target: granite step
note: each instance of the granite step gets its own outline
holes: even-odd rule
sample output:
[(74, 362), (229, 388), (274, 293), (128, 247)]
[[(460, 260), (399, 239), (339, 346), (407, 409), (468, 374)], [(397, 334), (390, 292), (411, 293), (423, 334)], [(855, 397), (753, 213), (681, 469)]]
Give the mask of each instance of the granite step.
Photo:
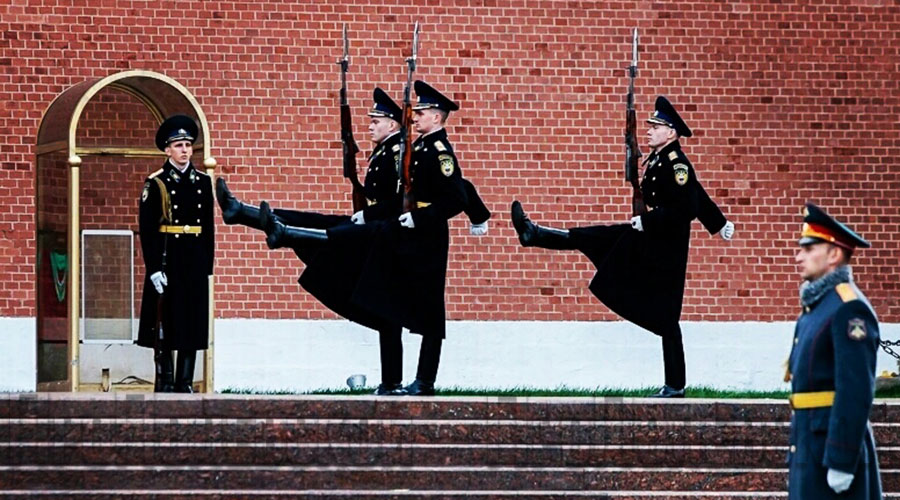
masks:
[[(221, 466), (182, 465), (172, 466), (0, 466), (0, 489), (97, 489), (107, 487), (114, 481), (117, 487), (131, 489), (146, 488), (148, 484), (159, 489), (297, 489), (427, 490), (440, 491), (465, 485), (467, 489), (482, 490), (496, 489), (501, 485), (503, 490), (570, 490), (574, 491), (615, 490), (650, 491), (659, 490), (728, 491), (777, 491), (783, 489), (787, 476), (786, 469), (744, 469), (582, 467), (578, 468), (554, 467), (497, 467), (475, 466), (462, 467), (306, 466)], [(897, 473), (887, 470), (882, 473), (884, 485), (897, 485)]]
[[(596, 467), (573, 468), (557, 467), (425, 467), (421, 466), (403, 467), (366, 466), (350, 467), (320, 466), (217, 466), (184, 465), (178, 466), (0, 466), (0, 490), (101, 489), (115, 483), (118, 488), (141, 489), (149, 485), (162, 490), (189, 489), (334, 489), (379, 490), (423, 490), (442, 491), (463, 485), (472, 490), (491, 490), (500, 486), (507, 491), (550, 490), (593, 491), (600, 490), (633, 491), (780, 491), (786, 486), (787, 469), (737, 468), (642, 468)], [(885, 491), (900, 492), (900, 469), (882, 469), (882, 480)]]
[[(788, 442), (788, 423), (679, 422), (675, 421), (577, 421), (413, 420), (269, 419), (115, 419), (97, 418), (33, 419), (0, 419), (0, 442), (137, 442), (159, 441), (176, 443), (193, 442), (249, 442), (281, 443), (380, 442), (384, 443), (455, 444), (475, 443), (488, 444), (582, 444), (689, 445), (693, 444), (761, 446)], [(876, 440), (883, 445), (900, 444), (900, 424), (876, 424)]]
[[(779, 468), (784, 466), (786, 446), (710, 446), (702, 445), (680, 446), (598, 445), (449, 444), (365, 443), (243, 443), (229, 442), (209, 443), (111, 442), (73, 443), (69, 442), (33, 443), (0, 443), (0, 465), (178, 465), (187, 463), (209, 465), (323, 465), (346, 466), (378, 465), (387, 466), (461, 466), (475, 464), (487, 466), (582, 467), (676, 467), (688, 462), (696, 467)], [(881, 468), (900, 468), (900, 447), (878, 447), (878, 455)]]
[[(462, 420), (391, 420), (269, 419), (187, 419), (27, 418), (0, 420), (0, 442), (206, 442), (325, 443), (336, 442), (452, 444), (598, 444), (667, 445), (768, 446), (783, 445), (788, 442), (789, 424), (784, 422), (622, 421), (526, 421)], [(873, 423), (875, 439), (879, 446), (900, 446), (900, 423)]]
[[(14, 490), (0, 491), (3, 499), (25, 499), (40, 498), (46, 500), (125, 500), (241, 500), (246, 499), (315, 500), (406, 500), (423, 498), (430, 500), (562, 500), (574, 498), (586, 500), (781, 500), (787, 498), (787, 493), (778, 491), (764, 492), (711, 492), (659, 491), (655, 492), (637, 491), (529, 491), (515, 492), (494, 490), (478, 491), (437, 491), (415, 490), (398, 491), (358, 490), (218, 490), (115, 490), (105, 489), (101, 490), (48, 490), (39, 492), (26, 490)], [(884, 498), (890, 500), (900, 499), (900, 495), (887, 494)]]
[[(89, 499), (94, 500), (232, 500), (277, 498), (283, 500), (406, 500), (422, 498), (433, 500), (564, 500), (572, 498), (587, 500), (779, 500), (787, 498), (787, 493), (779, 491), (761, 492), (707, 492), (661, 491), (654, 492), (638, 491), (529, 491), (515, 492), (495, 490), (491, 491), (436, 491), (414, 490), (399, 491), (357, 490), (255, 490), (48, 490), (39, 492), (26, 490), (14, 490), (0, 491), (5, 499), (24, 499), (39, 498), (47, 500)], [(886, 493), (884, 500), (900, 500), (900, 494)]]
[[(252, 415), (275, 419), (293, 418), (370, 419), (525, 420), (615, 421), (620, 420), (667, 421), (778, 422), (789, 422), (790, 409), (784, 400), (705, 400), (699, 399), (665, 400), (642, 398), (570, 398), (486, 397), (390, 398), (362, 396), (347, 397), (323, 396), (189, 395), (164, 394), (84, 393), (14, 393), (0, 395), (0, 418), (245, 418)], [(871, 415), (872, 422), (900, 422), (900, 400), (876, 400)]]

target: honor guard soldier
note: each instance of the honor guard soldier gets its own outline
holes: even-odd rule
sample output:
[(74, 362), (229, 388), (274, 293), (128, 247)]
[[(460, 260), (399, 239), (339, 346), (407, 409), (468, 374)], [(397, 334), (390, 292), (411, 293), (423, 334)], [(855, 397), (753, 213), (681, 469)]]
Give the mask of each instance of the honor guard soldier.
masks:
[[(214, 254), (214, 233), (212, 185), (210, 176), (192, 166), (191, 157), (199, 129), (191, 117), (176, 115), (164, 120), (156, 133), (156, 146), (169, 157), (162, 167), (147, 178), (142, 191), (139, 210), (139, 226), (142, 253), (146, 271), (142, 298), (138, 345), (154, 349), (156, 392), (193, 392), (192, 388), (196, 351), (208, 348), (208, 316), (209, 276), (213, 274)], [(178, 352), (177, 363), (173, 361), (173, 349)]]
[[(398, 219), (402, 206), (402, 193), (400, 189), (400, 124), (402, 120), (402, 110), (381, 88), (376, 88), (373, 95), (374, 107), (367, 113), (370, 118), (369, 132), (375, 146), (369, 160), (364, 186), (368, 206), (350, 216), (277, 209), (272, 211), (265, 201), (258, 209), (240, 202), (231, 194), (221, 177), (217, 182), (217, 196), (226, 224), (242, 224), (267, 231), (267, 243), (270, 248), (290, 247), (307, 266), (298, 282), (328, 308), (350, 320), (379, 331), (382, 381), (374, 393), (378, 395), (401, 395), (407, 393), (402, 384), (402, 364), (401, 321), (390, 315), (371, 311), (371, 307), (359, 305), (367, 299), (357, 299), (367, 294), (359, 290), (360, 276), (364, 274), (363, 266), (369, 261), (372, 268), (386, 264), (365, 257), (372, 251), (374, 240), (387, 241), (398, 235), (400, 227)], [(470, 182), (462, 180), (471, 202), (466, 208), (471, 223), (470, 232), (476, 235), (485, 234), (490, 214)], [(390, 288), (395, 276), (383, 275), (368, 281), (374, 289)]]
[(800, 289), (802, 312), (797, 322), (786, 377), (791, 383), (792, 394), (790, 398), (792, 412), (789, 455), (789, 498), (796, 500), (856, 499), (873, 500), (883, 497), (872, 429), (868, 419), (874, 398), (876, 354), (880, 339), (878, 321), (872, 306), (853, 281), (850, 260), (856, 248), (869, 248), (870, 243), (811, 203), (806, 208), (796, 260), (800, 267), (803, 283)]
[(445, 331), (445, 308), (444, 295), (449, 245), (449, 220), (465, 209), (469, 203), (466, 186), (452, 146), (448, 139), (445, 125), (450, 113), (459, 109), (457, 104), (422, 80), (416, 80), (414, 88), (418, 101), (413, 108), (413, 123), (418, 136), (413, 145), (411, 172), (411, 191), (417, 207), (399, 216), (400, 225), (410, 233), (400, 240), (398, 255), (404, 258), (403, 269), (404, 281), (395, 283), (397, 302), (383, 301), (379, 308), (386, 315), (398, 315), (409, 330), (422, 335), (416, 378), (406, 389), (408, 395), (433, 395)]
[(645, 161), (645, 169), (640, 188), (648, 211), (633, 218), (630, 224), (602, 225), (563, 230), (540, 226), (529, 220), (518, 200), (512, 203), (512, 221), (522, 245), (561, 250), (579, 250), (591, 260), (598, 270), (589, 287), (592, 293), (615, 313), (662, 338), (665, 378), (665, 384), (653, 397), (683, 397), (686, 380), (683, 344), (679, 323), (682, 306), (692, 220), (697, 217), (711, 234), (719, 234), (725, 241), (732, 238), (735, 226), (726, 219), (698, 182), (692, 165), (681, 148), (679, 137), (691, 137), (692, 132), (668, 100), (661, 95), (656, 101), (656, 109), (648, 120), (647, 144), (652, 151)]

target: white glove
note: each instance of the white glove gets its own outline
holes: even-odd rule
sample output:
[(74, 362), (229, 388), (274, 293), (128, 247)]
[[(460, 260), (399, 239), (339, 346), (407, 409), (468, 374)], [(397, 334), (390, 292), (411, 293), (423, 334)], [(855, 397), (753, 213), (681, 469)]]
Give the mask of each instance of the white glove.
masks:
[(415, 225), (412, 215), (408, 212), (401, 214), (398, 219), (401, 226), (412, 229)]
[(631, 219), (631, 224), (634, 229), (640, 232), (643, 232), (643, 228), (641, 216), (636, 216)]
[(734, 223), (730, 221), (726, 221), (726, 223), (723, 228), (718, 232), (722, 239), (727, 240), (731, 240), (733, 236), (735, 229)]
[(162, 288), (168, 284), (166, 275), (161, 271), (157, 271), (150, 276), (150, 279), (154, 287), (159, 294), (163, 294), (164, 289)]
[(470, 235), (481, 236), (487, 233), (488, 229), (488, 221), (478, 224), (470, 224)]
[(356, 224), (360, 225), (365, 224), (364, 214), (364, 210), (360, 210), (352, 215), (350, 219), (354, 224)]
[(839, 494), (848, 490), (851, 485), (854, 475), (850, 473), (843, 472), (835, 469), (829, 468), (826, 476), (829, 487), (837, 493)]

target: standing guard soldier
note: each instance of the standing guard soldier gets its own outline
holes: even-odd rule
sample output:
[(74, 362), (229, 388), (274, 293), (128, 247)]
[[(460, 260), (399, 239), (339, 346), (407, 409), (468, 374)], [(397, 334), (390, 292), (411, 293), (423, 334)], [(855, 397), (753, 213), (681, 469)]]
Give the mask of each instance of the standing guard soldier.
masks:
[(598, 270), (589, 287), (592, 293), (615, 313), (662, 338), (665, 378), (665, 384), (653, 397), (683, 397), (686, 380), (682, 334), (679, 323), (682, 306), (692, 219), (699, 218), (710, 234), (718, 233), (725, 241), (732, 238), (735, 226), (726, 219), (698, 182), (693, 167), (681, 148), (679, 137), (691, 137), (691, 131), (668, 100), (661, 95), (656, 101), (656, 110), (648, 120), (648, 146), (653, 150), (645, 161), (646, 167), (640, 187), (648, 211), (632, 218), (631, 224), (601, 225), (563, 230), (540, 226), (529, 220), (518, 200), (512, 203), (512, 222), (522, 245), (561, 250), (579, 250), (590, 259)]
[[(210, 176), (192, 166), (191, 157), (198, 129), (192, 118), (176, 114), (164, 121), (156, 133), (156, 146), (169, 156), (162, 168), (148, 177), (143, 188), (139, 211), (139, 225), (142, 253), (146, 271), (142, 298), (138, 345), (154, 349), (156, 392), (193, 392), (192, 388), (196, 351), (208, 348), (208, 312), (209, 278), (213, 273), (214, 255), (214, 233), (212, 185)], [(173, 349), (178, 351), (176, 367), (173, 371)]]
[(786, 376), (792, 387), (791, 403), (792, 411), (789, 455), (789, 498), (796, 500), (858, 499), (873, 500), (882, 498), (879, 468), (871, 426), (868, 420), (874, 398), (876, 355), (880, 340), (878, 320), (871, 305), (853, 281), (850, 260), (855, 248), (869, 248), (870, 244), (846, 226), (835, 220), (818, 207), (810, 203), (806, 207), (797, 260), (804, 283), (800, 289), (802, 311), (797, 323)]

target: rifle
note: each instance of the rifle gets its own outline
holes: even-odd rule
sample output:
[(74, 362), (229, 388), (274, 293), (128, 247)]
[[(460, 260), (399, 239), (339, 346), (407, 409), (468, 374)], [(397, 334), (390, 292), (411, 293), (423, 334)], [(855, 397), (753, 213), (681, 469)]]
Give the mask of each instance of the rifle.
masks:
[(403, 199), (402, 212), (408, 212), (416, 207), (411, 191), (410, 172), (412, 150), (410, 129), (412, 125), (412, 115), (411, 92), (416, 65), (418, 45), (419, 24), (417, 20), (414, 29), (411, 56), (406, 59), (408, 67), (407, 81), (404, 90), (400, 148), (401, 168), (401, 183), (403, 190)]
[(341, 68), (340, 110), (341, 124), (341, 136), (343, 155), (343, 176), (351, 181), (352, 189), (352, 203), (354, 212), (363, 210), (367, 205), (364, 189), (358, 178), (357, 170), (356, 155), (360, 150), (353, 137), (351, 113), (347, 98), (346, 81), (346, 75), (349, 65), (349, 44), (346, 23), (343, 27), (343, 57), (337, 61)]
[(647, 211), (640, 188), (638, 170), (641, 153), (637, 143), (636, 132), (636, 114), (634, 106), (634, 82), (637, 74), (638, 50), (638, 39), (637, 28), (633, 30), (632, 63), (628, 70), (630, 79), (627, 97), (626, 114), (625, 143), (626, 147), (625, 154), (625, 180), (630, 183), (633, 189), (632, 200), (632, 212), (633, 216), (641, 215)]

